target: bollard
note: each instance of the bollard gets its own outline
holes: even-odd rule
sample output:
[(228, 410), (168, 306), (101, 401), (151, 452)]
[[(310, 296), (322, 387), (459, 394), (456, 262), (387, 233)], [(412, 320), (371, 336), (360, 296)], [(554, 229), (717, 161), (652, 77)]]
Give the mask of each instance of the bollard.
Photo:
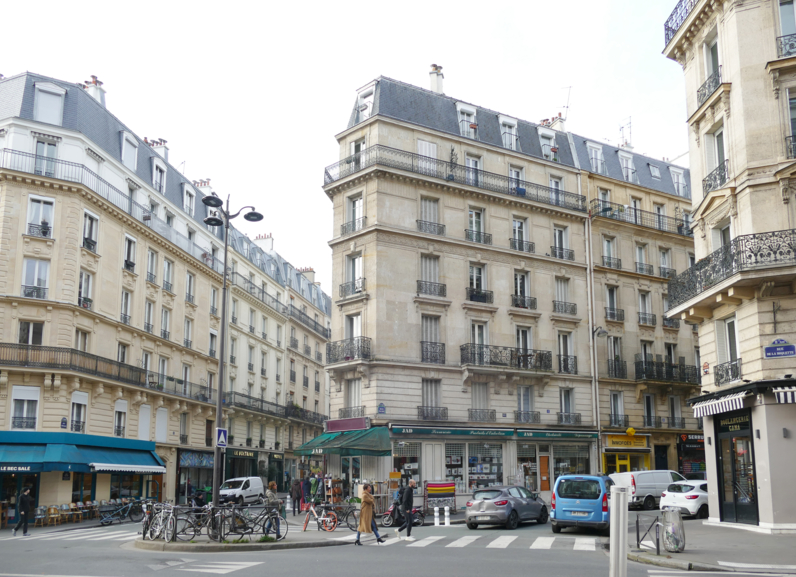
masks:
[(450, 527), (450, 510), (449, 506), (444, 507), (445, 519), (445, 525), (446, 527)]
[(636, 517), (636, 548), (639, 549), (640, 547), (640, 524), (638, 514)]
[(610, 489), (609, 515), (610, 519), (610, 554), (609, 577), (627, 577), (627, 547), (628, 525), (628, 496), (626, 487), (618, 487), (614, 485)]
[(657, 523), (657, 518), (656, 517), (656, 553), (659, 557), (660, 555), (660, 525), (661, 524)]
[(439, 507), (434, 507), (434, 527), (438, 527), (440, 523), (439, 516)]
[(292, 502), (290, 494), (288, 494), (286, 501), (286, 506), (285, 504), (286, 511), (288, 511), (292, 510)]

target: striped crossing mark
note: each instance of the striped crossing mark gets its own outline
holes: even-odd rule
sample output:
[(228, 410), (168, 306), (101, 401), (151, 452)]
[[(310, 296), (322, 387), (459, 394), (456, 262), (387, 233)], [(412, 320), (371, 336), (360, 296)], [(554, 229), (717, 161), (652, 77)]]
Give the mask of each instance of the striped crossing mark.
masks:
[(596, 543), (594, 538), (576, 538), (574, 548), (575, 551), (595, 551), (596, 547)]
[(476, 541), (481, 536), (466, 536), (461, 538), (449, 544), (445, 547), (460, 548), (465, 547)]
[(128, 536), (139, 536), (137, 532), (133, 533), (128, 532), (124, 531), (117, 531), (103, 535), (93, 535), (86, 540), (92, 541), (96, 541), (117, 539)]
[(496, 539), (487, 545), (487, 548), (507, 548), (513, 541), (517, 539), (517, 536), (501, 536)]
[(203, 573), (226, 574), (239, 570), (253, 567), (262, 564), (262, 562), (209, 562), (207, 563), (175, 569), (179, 571), (198, 572)]
[(431, 536), (415, 542), (410, 542), (406, 547), (425, 547), (437, 541), (441, 540), (445, 538), (445, 536)]
[(371, 545), (372, 546), (386, 546), (394, 544), (399, 542), (401, 540), (397, 538), (387, 538), (384, 543), (380, 544), (374, 541)]
[(555, 540), (555, 537), (538, 537), (533, 543), (530, 547), (530, 549), (551, 549), (552, 545)]

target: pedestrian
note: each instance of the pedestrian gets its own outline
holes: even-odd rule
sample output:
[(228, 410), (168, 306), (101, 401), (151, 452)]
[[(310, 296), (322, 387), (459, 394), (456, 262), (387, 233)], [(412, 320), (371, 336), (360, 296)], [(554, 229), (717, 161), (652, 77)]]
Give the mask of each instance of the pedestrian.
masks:
[[(279, 510), (281, 503), (276, 494), (277, 489), (277, 485), (275, 481), (270, 481), (267, 488), (265, 498), (265, 506), (271, 509), (276, 509), (275, 523), (276, 527), (277, 539), (281, 538), (279, 522)], [(266, 532), (271, 529), (272, 524), (270, 518), (265, 527)]]
[(193, 489), (190, 478), (188, 478), (186, 482), (186, 502), (190, 504), (190, 500), (193, 495)]
[(305, 475), (302, 485), (303, 496), (305, 504), (310, 504), (311, 488), (311, 484), (309, 475)]
[(14, 537), (21, 526), (23, 529), (23, 536), (30, 536), (28, 532), (28, 526), (29, 514), (31, 510), (32, 500), (29, 495), (30, 491), (30, 487), (24, 487), (17, 502), (17, 512), (19, 516), (19, 520), (11, 533)]
[(302, 492), (300, 482), (298, 479), (294, 479), (292, 483), (290, 495), (291, 495), (293, 507), (293, 516), (296, 516), (297, 512), (301, 510), (300, 504), (301, 506)]
[(415, 538), (411, 537), (411, 531), (413, 524), (413, 509), (414, 489), (416, 485), (415, 479), (410, 479), (407, 486), (400, 497), (400, 511), (404, 518), (404, 522), (402, 526), (394, 531), (396, 538), (400, 539), (400, 531), (406, 530), (407, 534), (405, 540), (410, 541), (415, 541)]
[(374, 516), (375, 499), (372, 495), (372, 485), (365, 483), (363, 487), (361, 502), (361, 506), (358, 529), (356, 538), (355, 545), (363, 545), (360, 541), (361, 532), (367, 534), (374, 533), (379, 544), (383, 543), (384, 539), (379, 536)]

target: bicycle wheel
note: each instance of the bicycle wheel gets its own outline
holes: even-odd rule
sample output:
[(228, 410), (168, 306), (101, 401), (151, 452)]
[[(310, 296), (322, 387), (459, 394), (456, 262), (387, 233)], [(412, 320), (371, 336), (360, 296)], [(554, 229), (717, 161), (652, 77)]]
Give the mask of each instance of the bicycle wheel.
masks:
[(360, 510), (356, 509), (352, 509), (346, 514), (345, 521), (348, 527), (352, 531), (358, 531), (359, 522)]
[(302, 531), (306, 531), (310, 518), (311, 513), (309, 512), (308, 511), (304, 522)]
[(175, 540), (176, 534), (176, 519), (172, 514), (168, 519), (165, 526), (164, 534), (164, 538), (166, 542), (170, 542)]
[(163, 523), (162, 516), (158, 516), (150, 522), (148, 533), (148, 538), (153, 541), (159, 538), (163, 528)]
[[(276, 540), (276, 541), (280, 541), (284, 539), (289, 529), (289, 525), (285, 519), (279, 515), (275, 515), (275, 516), (268, 518), (263, 525), (263, 534)], [(276, 531), (277, 523), (279, 528), (279, 533), (277, 536), (277, 529)]]
[(321, 525), (322, 529), (328, 532), (334, 531), (337, 527), (338, 523), (338, 519), (336, 514), (332, 511), (328, 511), (324, 516), (321, 521)]
[(128, 515), (131, 521), (136, 522), (140, 522), (143, 517), (143, 511), (140, 504), (133, 504), (130, 509)]
[(216, 512), (207, 521), (207, 534), (210, 539), (216, 541), (221, 541), (220, 530), (221, 524), (223, 516), (221, 512)]
[(182, 541), (191, 541), (198, 533), (198, 528), (193, 518), (189, 517), (178, 517), (176, 521), (176, 539)]

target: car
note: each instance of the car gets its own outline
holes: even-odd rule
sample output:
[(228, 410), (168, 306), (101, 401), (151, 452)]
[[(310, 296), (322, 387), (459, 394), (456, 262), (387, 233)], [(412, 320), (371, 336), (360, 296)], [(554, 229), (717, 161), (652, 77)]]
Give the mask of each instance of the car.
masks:
[(264, 489), (261, 477), (242, 477), (230, 479), (224, 482), (220, 488), (219, 493), (219, 499), (221, 503), (233, 502), (239, 505), (243, 505), (247, 503), (262, 503), (264, 495)]
[(670, 470), (653, 470), (651, 471), (644, 471), (613, 473), (609, 476), (619, 487), (628, 487), (628, 503), (630, 507), (640, 506), (647, 510), (655, 509), (659, 502), (661, 495), (671, 483), (686, 480), (680, 473)]
[(698, 472), (686, 473), (684, 475), (686, 480), (700, 480), (707, 481), (707, 471), (702, 471)]
[(532, 492), (521, 486), (493, 486), (476, 489), (471, 500), (466, 503), (465, 521), (468, 528), (474, 530), (480, 525), (504, 525), (507, 529), (514, 530), (521, 522), (534, 521), (540, 524), (547, 523), (549, 516), (547, 505), (537, 493)]
[(707, 482), (689, 480), (691, 481), (681, 481), (670, 484), (667, 489), (662, 495), (660, 503), (661, 509), (666, 508), (672, 508), (677, 509), (684, 515), (694, 516), (700, 519), (706, 519), (709, 513), (708, 502)]
[(610, 489), (614, 482), (610, 477), (590, 475), (561, 475), (556, 480), (551, 499), (551, 524), (553, 533), (560, 533), (562, 528), (569, 527), (597, 529), (606, 533), (610, 528)]

